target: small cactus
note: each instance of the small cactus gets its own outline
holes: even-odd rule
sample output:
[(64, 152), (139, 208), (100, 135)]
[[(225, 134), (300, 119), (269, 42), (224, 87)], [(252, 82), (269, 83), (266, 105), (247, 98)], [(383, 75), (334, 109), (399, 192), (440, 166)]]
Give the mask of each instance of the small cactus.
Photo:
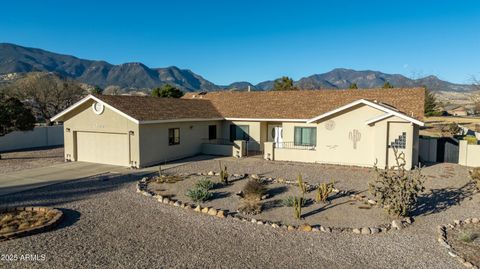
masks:
[(227, 171), (227, 167), (226, 165), (222, 166), (222, 164), (219, 160), (220, 172), (220, 182), (224, 183), (225, 185), (229, 184), (228, 179), (229, 175)]
[(334, 182), (333, 184), (333, 182), (328, 184), (324, 183), (321, 184), (317, 187), (317, 191), (315, 199), (317, 203), (323, 202), (323, 203), (327, 201), (328, 197), (333, 191)]
[(161, 177), (162, 177), (162, 172), (161, 165), (159, 165), (158, 168), (158, 176)]
[(300, 219), (302, 214), (302, 209), (303, 199), (305, 198), (301, 197), (294, 197), (293, 205), (294, 211), (294, 216), (296, 219)]
[(298, 185), (300, 190), (302, 194), (305, 194), (306, 192), (306, 187), (303, 181), (303, 179), (301, 175), (302, 174), (299, 174), (297, 180)]

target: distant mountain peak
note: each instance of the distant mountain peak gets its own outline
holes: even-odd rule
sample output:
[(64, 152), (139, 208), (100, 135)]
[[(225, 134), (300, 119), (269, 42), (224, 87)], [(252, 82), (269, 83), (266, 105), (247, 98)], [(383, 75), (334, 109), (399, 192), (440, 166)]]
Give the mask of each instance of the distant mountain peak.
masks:
[[(244, 90), (249, 87), (253, 90), (268, 90), (274, 87), (274, 79), (253, 85), (246, 81), (234, 82), (227, 86), (219, 86), (205, 79), (201, 76), (188, 69), (182, 69), (176, 66), (156, 68), (150, 68), (139, 62), (130, 62), (118, 65), (114, 65), (104, 61), (79, 59), (73, 56), (55, 53), (40, 49), (24, 47), (10, 43), (0, 43), (0, 74), (21, 73), (38, 71), (39, 72), (52, 72), (75, 79), (81, 82), (102, 87), (114, 85), (130, 89), (149, 89), (168, 83), (185, 91), (208, 91), (228, 89)], [(410, 79), (400, 74), (388, 74), (377, 71), (367, 70), (356, 70), (345, 68), (337, 68), (325, 73), (308, 76), (294, 82), (296, 86), (305, 89), (341, 89), (348, 88), (351, 83), (356, 83), (359, 88), (380, 88), (387, 82), (396, 87), (410, 87), (423, 86), (436, 91), (466, 91), (474, 89), (469, 85), (456, 84), (441, 80), (432, 75), (417, 79)]]
[(174, 66), (163, 68), (150, 68), (140, 62), (129, 62), (118, 65), (114, 65), (104, 61), (96, 61), (80, 59), (74, 56), (59, 54), (40, 49), (30, 48), (8, 43), (0, 43), (0, 74), (32, 72), (32, 71), (49, 72), (53, 72), (70, 77), (84, 83), (105, 87), (111, 85), (116, 85), (125, 88), (136, 88), (141, 89), (157, 87), (163, 84), (168, 83), (185, 91), (197, 91), (204, 90), (208, 91), (221, 89), (219, 87), (189, 70), (184, 70)]

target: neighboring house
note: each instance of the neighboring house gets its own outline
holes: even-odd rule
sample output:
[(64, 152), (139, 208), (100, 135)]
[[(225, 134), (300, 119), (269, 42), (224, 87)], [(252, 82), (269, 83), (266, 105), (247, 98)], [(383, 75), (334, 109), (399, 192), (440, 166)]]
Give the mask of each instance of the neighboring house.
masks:
[(447, 106), (443, 109), (450, 115), (455, 116), (466, 116), (468, 115), (468, 111), (467, 110), (464, 106), (454, 105), (449, 105), (451, 106)]
[(143, 167), (202, 153), (208, 144), (216, 144), (220, 147), (209, 148), (208, 153), (217, 153), (221, 155), (232, 155), (232, 141), (244, 140), (249, 150), (263, 151), (266, 159), (277, 160), (310, 162), (364, 166), (373, 166), (375, 162), (380, 167), (394, 165), (393, 147), (404, 153), (408, 169), (418, 163), (418, 133), (423, 113), (424, 89), (410, 89), (338, 90), (269, 92), (228, 92), (188, 93), (181, 99), (129, 96), (94, 96), (90, 95), (51, 119), (64, 122), (65, 134), (65, 159), (71, 161), (85, 161), (137, 167)]

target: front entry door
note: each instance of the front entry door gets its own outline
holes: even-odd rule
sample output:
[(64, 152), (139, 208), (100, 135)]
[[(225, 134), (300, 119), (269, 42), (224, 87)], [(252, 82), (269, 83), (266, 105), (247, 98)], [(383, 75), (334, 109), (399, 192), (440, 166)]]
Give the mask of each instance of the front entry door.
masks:
[(281, 126), (277, 126), (275, 127), (274, 128), (274, 141), (277, 145), (278, 149), (279, 148), (283, 147), (283, 128)]

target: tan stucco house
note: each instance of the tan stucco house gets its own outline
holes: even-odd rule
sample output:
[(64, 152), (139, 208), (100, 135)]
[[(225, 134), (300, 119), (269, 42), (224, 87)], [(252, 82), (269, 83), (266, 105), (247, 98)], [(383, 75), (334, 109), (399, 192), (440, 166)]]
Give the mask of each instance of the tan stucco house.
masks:
[(418, 138), (419, 126), (423, 126), (424, 89), (335, 90), (267, 92), (226, 92), (188, 93), (181, 99), (128, 96), (88, 96), (51, 119), (64, 123), (65, 147), (65, 160), (70, 161), (83, 161), (137, 167), (143, 167), (203, 153), (218, 155), (241, 156), (245, 150), (261, 152), (265, 159), (363, 166), (373, 166), (375, 162), (381, 167), (393, 165), (393, 147), (405, 153), (408, 169), (418, 164)]

